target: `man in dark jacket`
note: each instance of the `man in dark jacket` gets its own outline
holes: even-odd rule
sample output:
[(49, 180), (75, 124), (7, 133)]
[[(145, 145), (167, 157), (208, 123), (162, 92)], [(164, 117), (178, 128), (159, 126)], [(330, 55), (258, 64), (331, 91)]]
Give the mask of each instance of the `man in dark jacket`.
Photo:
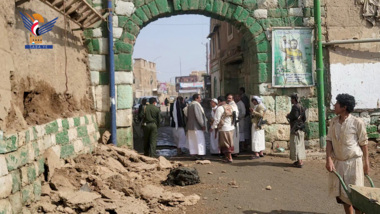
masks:
[(305, 127), (304, 122), (306, 118), (305, 117), (305, 111), (304, 109), (299, 102), (299, 99), (297, 94), (292, 94), (291, 97), (292, 108), (291, 111), (287, 116), (287, 118), (289, 122), (291, 127), (290, 140), (290, 159), (294, 161), (293, 165), (300, 168), (303, 166), (303, 160), (306, 159), (305, 147), (304, 140), (304, 129)]
[(144, 143), (144, 154), (145, 156), (156, 157), (156, 149), (158, 128), (160, 123), (160, 110), (156, 105), (157, 101), (156, 98), (152, 97), (150, 98), (149, 99), (149, 105), (146, 105), (145, 111), (141, 111), (139, 116), (144, 119), (143, 120), (143, 127), (144, 135), (143, 139)]

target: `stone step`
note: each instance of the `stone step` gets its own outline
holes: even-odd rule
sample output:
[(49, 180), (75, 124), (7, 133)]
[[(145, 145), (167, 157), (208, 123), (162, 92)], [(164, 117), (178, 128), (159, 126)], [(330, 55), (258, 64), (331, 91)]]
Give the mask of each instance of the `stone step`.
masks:
[[(306, 158), (309, 160), (320, 160), (325, 159), (326, 155), (326, 153), (324, 152), (316, 151), (306, 150)], [(267, 153), (267, 155), (272, 156), (278, 157), (289, 158), (290, 154), (290, 151), (286, 150), (286, 151), (279, 153), (281, 152), (276, 152), (272, 151)]]

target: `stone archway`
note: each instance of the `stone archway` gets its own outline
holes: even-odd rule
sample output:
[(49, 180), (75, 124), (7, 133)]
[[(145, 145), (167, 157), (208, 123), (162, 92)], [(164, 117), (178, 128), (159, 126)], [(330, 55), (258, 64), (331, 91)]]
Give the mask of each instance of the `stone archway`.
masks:
[[(134, 44), (141, 29), (151, 22), (160, 18), (183, 14), (197, 14), (229, 22), (242, 32), (244, 40), (243, 47), (244, 57), (248, 62), (247, 72), (244, 84), (249, 94), (270, 95), (278, 95), (267, 87), (271, 80), (271, 46), (266, 35), (266, 29), (271, 27), (296, 26), (310, 25), (312, 6), (309, 1), (289, 0), (173, 0), (136, 0), (132, 2), (121, 0), (115, 0), (115, 10), (114, 37), (116, 92), (117, 126), (118, 144), (131, 146), (133, 138), (132, 133), (132, 115), (133, 93), (132, 89), (133, 79), (133, 62), (132, 57)], [(107, 27), (105, 23), (101, 28), (85, 32), (88, 38), (87, 43), (90, 53), (89, 58), (93, 91), (95, 95), (95, 103), (99, 125), (101, 132), (109, 126), (109, 93), (106, 53), (107, 55)]]

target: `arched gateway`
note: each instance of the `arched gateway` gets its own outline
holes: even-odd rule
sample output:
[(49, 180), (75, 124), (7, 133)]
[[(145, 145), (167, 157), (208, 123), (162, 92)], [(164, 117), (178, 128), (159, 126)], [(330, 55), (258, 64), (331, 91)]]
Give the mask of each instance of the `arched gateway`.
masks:
[[(133, 99), (132, 95), (133, 73), (133, 62), (132, 57), (134, 44), (141, 29), (153, 21), (163, 17), (185, 14), (197, 14), (228, 22), (235, 26), (243, 34), (242, 49), (244, 61), (248, 62), (244, 70), (244, 85), (248, 94), (267, 95), (268, 112), (269, 122), (273, 125), (268, 127), (275, 136), (267, 136), (272, 140), (287, 140), (289, 129), (288, 125), (280, 125), (288, 123), (282, 118), (276, 118), (276, 115), (284, 116), (285, 112), (290, 111), (290, 104), (286, 95), (296, 91), (303, 93), (307, 97), (312, 96), (312, 88), (284, 89), (271, 89), (272, 63), (271, 43), (268, 39), (271, 27), (286, 27), (313, 26), (313, 1), (307, 0), (300, 1), (296, 0), (161, 0), (114, 0), (114, 6), (113, 29), (115, 58), (114, 59), (115, 67), (117, 134), (118, 145), (127, 145), (132, 146), (132, 109)], [(110, 100), (109, 95), (107, 44), (108, 31), (106, 23), (102, 23), (98, 28), (85, 31), (89, 53), (89, 66), (91, 73), (92, 85), (100, 131), (104, 130), (109, 127), (110, 116), (109, 111)], [(106, 9), (106, 1), (92, 0), (93, 6)], [(313, 97), (311, 101), (317, 101)]]

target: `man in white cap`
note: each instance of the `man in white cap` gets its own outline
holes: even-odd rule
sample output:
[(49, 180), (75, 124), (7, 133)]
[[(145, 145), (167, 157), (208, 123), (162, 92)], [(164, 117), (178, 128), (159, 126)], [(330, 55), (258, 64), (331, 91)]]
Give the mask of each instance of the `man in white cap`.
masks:
[(232, 106), (234, 116), (233, 121), (235, 127), (233, 136), (234, 146), (234, 150), (233, 154), (234, 156), (238, 155), (240, 151), (239, 144), (239, 138), (240, 140), (239, 133), (239, 127), (238, 120), (239, 112), (238, 107), (235, 102), (232, 94), (228, 94), (226, 95), (227, 101), (227, 103)]
[[(215, 134), (216, 130), (211, 128), (210, 129), (209, 131), (210, 135), (210, 153), (213, 154), (220, 154), (220, 152), (218, 142), (218, 135)], [(210, 123), (212, 125), (215, 119), (215, 113), (218, 107), (218, 100), (215, 98), (213, 98), (210, 102), (211, 107), (212, 107)]]

